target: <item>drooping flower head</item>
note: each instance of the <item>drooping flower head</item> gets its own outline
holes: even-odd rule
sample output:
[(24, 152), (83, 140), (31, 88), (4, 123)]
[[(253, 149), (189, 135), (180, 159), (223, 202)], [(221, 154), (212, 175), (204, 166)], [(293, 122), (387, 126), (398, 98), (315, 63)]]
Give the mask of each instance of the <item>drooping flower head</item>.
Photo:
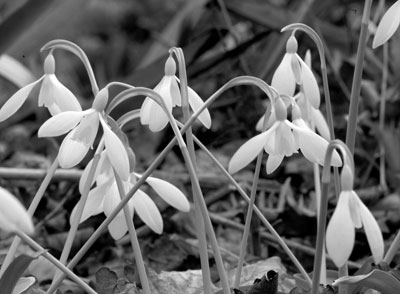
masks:
[[(229, 172), (234, 173), (241, 169), (253, 160), (263, 148), (268, 155), (266, 166), (267, 174), (271, 173), (277, 169), (285, 156), (290, 156), (294, 153), (298, 153), (299, 148), (302, 153), (309, 161), (323, 165), (324, 161), (324, 157), (328, 146), (328, 141), (321, 137), (311, 130), (301, 118), (299, 107), (294, 103), (292, 106), (293, 112), (292, 116), (293, 122), (290, 122), (287, 118), (287, 110), (282, 98), (278, 98), (275, 103), (273, 112), (276, 119), (268, 129), (260, 134), (252, 138), (241, 146), (233, 156), (229, 164)], [(338, 153), (334, 151), (332, 162), (332, 166), (340, 166), (342, 163)]]
[(68, 132), (61, 145), (59, 150), (58, 159), (61, 167), (66, 168), (70, 168), (78, 164), (84, 157), (92, 146), (97, 134), (100, 123), (103, 130), (104, 142), (110, 162), (122, 179), (127, 180), (129, 173), (129, 160), (123, 144), (116, 134), (113, 132), (107, 123), (104, 112), (108, 99), (108, 89), (105, 88), (98, 92), (90, 109), (83, 111), (68, 111), (62, 112), (48, 119), (40, 128), (38, 132), (39, 137), (48, 137), (59, 136)]
[(47, 107), (52, 116), (64, 111), (80, 111), (81, 107), (77, 99), (71, 91), (62, 84), (57, 78), (55, 74), (55, 62), (53, 54), (49, 53), (44, 62), (44, 75), (36, 81), (27, 85), (16, 92), (0, 109), (0, 122), (4, 121), (14, 114), (23, 104), (29, 96), (33, 89), (40, 84), (40, 88), (38, 98), (38, 105)]
[[(98, 167), (95, 174), (95, 178), (96, 186), (90, 190), (83, 212), (80, 222), (84, 221), (90, 217), (98, 214), (102, 212), (107, 216), (109, 216), (121, 200), (119, 192), (111, 164), (105, 150), (101, 155)], [(140, 188), (137, 191), (128, 202), (127, 206), (131, 217), (133, 217), (134, 212), (156, 233), (161, 234), (163, 230), (163, 224), (162, 217), (156, 205), (149, 195)], [(190, 209), (190, 205), (186, 197), (178, 188), (164, 180), (152, 177), (148, 177), (145, 182), (165, 201), (170, 205), (182, 211), (188, 212)], [(117, 215), (111, 222), (108, 227), (110, 233), (113, 238), (117, 240), (121, 238), (127, 233), (128, 229), (123, 210), (117, 214)], [(127, 180), (123, 181), (124, 188), (127, 193), (135, 184), (140, 175), (132, 171)], [(85, 169), (80, 180), (80, 189), (81, 193), (91, 166), (91, 161)], [(75, 207), (71, 215), (71, 222), (77, 212)]]
[(274, 73), (271, 83), (271, 86), (275, 88), (280, 94), (285, 94), (292, 97), (294, 96), (296, 88), (296, 84), (302, 85), (305, 97), (306, 97), (314, 108), (319, 108), (320, 102), (320, 96), (318, 84), (310, 68), (300, 57), (297, 53), (297, 49), (298, 47), (296, 38), (292, 35), (287, 41), (286, 52), (281, 62)]
[[(175, 75), (176, 73), (176, 64), (172, 56), (169, 56), (165, 65), (165, 74), (154, 90), (156, 92), (162, 97), (169, 113), (172, 113), (173, 107), (182, 105), (182, 101), (177, 78)], [(149, 125), (150, 130), (154, 132), (162, 130), (168, 123), (168, 117), (160, 105), (147, 96), (140, 110), (140, 120), (142, 124)], [(201, 108), (204, 104), (203, 100), (200, 97), (194, 90), (188, 87), (188, 97), (190, 106), (194, 112)], [(198, 118), (205, 127), (210, 128), (211, 124), (211, 116), (206, 108), (199, 116)]]
[(353, 184), (354, 174), (351, 167), (345, 163), (341, 173), (342, 191), (339, 196), (338, 203), (327, 227), (326, 236), (326, 246), (328, 254), (332, 259), (337, 267), (343, 266), (348, 260), (353, 250), (355, 239), (355, 229), (359, 229), (363, 227), (374, 259), (375, 264), (383, 260), (384, 244), (382, 234), (377, 222), (372, 214), (353, 189)]

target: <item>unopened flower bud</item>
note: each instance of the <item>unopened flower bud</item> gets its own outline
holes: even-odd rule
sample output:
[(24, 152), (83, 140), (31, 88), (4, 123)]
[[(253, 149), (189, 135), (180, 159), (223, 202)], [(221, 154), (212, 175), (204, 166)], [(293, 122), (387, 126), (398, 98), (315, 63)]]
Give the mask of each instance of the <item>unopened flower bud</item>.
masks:
[(342, 169), (341, 174), (341, 181), (342, 191), (352, 191), (353, 189), (354, 178), (354, 174), (351, 168), (348, 164), (345, 164)]
[(55, 60), (53, 54), (49, 53), (45, 59), (44, 64), (44, 73), (47, 74), (54, 74), (55, 72)]
[(275, 103), (275, 115), (277, 120), (282, 121), (286, 119), (287, 117), (287, 113), (286, 106), (281, 98), (278, 98)]
[(176, 64), (172, 56), (169, 56), (166, 62), (165, 67), (165, 75), (167, 76), (171, 76), (175, 75), (176, 71)]
[(298, 44), (296, 38), (294, 36), (290, 36), (290, 37), (287, 42), (286, 47), (286, 52), (290, 54), (292, 54), (296, 53), (298, 48)]
[(92, 108), (100, 112), (104, 110), (108, 102), (108, 96), (109, 96), (107, 88), (104, 88), (98, 92), (96, 96), (92, 105)]

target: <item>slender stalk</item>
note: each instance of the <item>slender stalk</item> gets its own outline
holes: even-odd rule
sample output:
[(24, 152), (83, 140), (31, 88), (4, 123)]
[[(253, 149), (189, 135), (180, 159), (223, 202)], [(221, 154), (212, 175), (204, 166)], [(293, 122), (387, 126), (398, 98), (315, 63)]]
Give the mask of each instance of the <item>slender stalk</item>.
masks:
[(329, 182), (322, 182), (322, 189), (319, 213), (320, 213), (320, 217), (317, 229), (316, 252), (313, 269), (312, 290), (311, 294), (318, 294), (319, 292), (320, 279), (324, 246), (325, 233), (327, 210), (327, 202), (328, 204), (327, 197), (328, 199)]
[(354, 154), (356, 132), (357, 124), (358, 108), (360, 96), (361, 83), (363, 68), (366, 46), (368, 30), (368, 26), (369, 22), (372, 0), (366, 0), (365, 2), (362, 19), (361, 29), (357, 52), (356, 61), (352, 85), (350, 104), (349, 113), (346, 136), (346, 142), (352, 154)]
[[(107, 227), (112, 220), (129, 200), (133, 195), (162, 161), (179, 139), (176, 135), (152, 163), (137, 182), (135, 186), (129, 191), (125, 197), (101, 224), (68, 264), (68, 268), (73, 268), (82, 258)], [(251, 85), (259, 87), (263, 91), (270, 97), (272, 96), (272, 91), (268, 84), (258, 78), (247, 76), (241, 76), (230, 80), (211, 96), (207, 100), (204, 105), (197, 110), (180, 130), (182, 133), (186, 131), (189, 126), (196, 120), (200, 113), (218, 98), (226, 90), (238, 85)], [(306, 272), (290, 250), (277, 233), (264, 217), (265, 221), (264, 224), (269, 228), (271, 232), (275, 232), (275, 236), (285, 251), (294, 262), (307, 281), (311, 282)], [(133, 90), (129, 89), (125, 91), (124, 97), (120, 96), (119, 102), (126, 100), (130, 94), (129, 92), (136, 90), (138, 94), (148, 96), (148, 92), (144, 93), (144, 89), (137, 88)], [(66, 275), (63, 275), (58, 278), (48, 291), (54, 291)], [(107, 111), (109, 112), (119, 104), (116, 101), (111, 108), (111, 102)], [(259, 217), (263, 217), (261, 212), (256, 210), (256, 212)], [(232, 179), (233, 179), (226, 171), (224, 172)]]
[[(317, 47), (320, 58), (320, 66), (324, 92), (325, 102), (327, 113), (327, 121), (329, 129), (331, 141), (335, 139), (334, 126), (332, 106), (331, 101), (329, 89), (329, 85), (327, 72), (326, 59), (324, 45), (321, 39), (318, 35), (313, 29), (306, 25), (301, 23), (294, 23), (296, 24), (291, 24), (283, 28), (281, 31), (294, 30), (300, 30), (304, 32), (313, 40)], [(338, 195), (340, 190), (340, 185), (338, 168), (334, 166), (334, 177), (335, 191)]]
[[(220, 251), (208, 211), (196, 172), (196, 163), (193, 140), (193, 136), (190, 124), (186, 132), (187, 148), (185, 145), (179, 144), (182, 153), (191, 179), (192, 188), (194, 196), (197, 198), (197, 207), (203, 218), (205, 229), (211, 242), (215, 260), (222, 287), (225, 294), (230, 294), (230, 288)], [(188, 120), (190, 115), (189, 112), (188, 89), (185, 62), (183, 53), (180, 48), (174, 48), (173, 50), (178, 57), (181, 88), (182, 104), (182, 108), (184, 112), (185, 120)], [(175, 136), (179, 137), (181, 134), (174, 120), (171, 125), (174, 130)], [(208, 292), (204, 293), (211, 293), (211, 285), (207, 280), (206, 288)], [(205, 236), (199, 236), (203, 238), (205, 242)]]
[[(149, 282), (147, 276), (143, 259), (140, 248), (138, 239), (134, 225), (133, 220), (133, 215), (130, 215), (129, 208), (126, 204), (123, 208), (125, 219), (128, 227), (128, 231), (136, 263), (142, 287), (144, 294), (151, 294)], [(125, 197), (125, 189), (123, 185), (122, 181), (118, 174), (114, 172), (114, 174), (116, 181), (121, 200)]]
[[(199, 249), (203, 283), (203, 290), (205, 294), (212, 293), (211, 277), (208, 256), (207, 244), (204, 217), (201, 212), (200, 205), (200, 198), (204, 195), (197, 194), (193, 183), (195, 179), (191, 178), (192, 186), (192, 192), (194, 196), (195, 222), (197, 236), (199, 243)], [(176, 54), (179, 65), (180, 87), (182, 102), (182, 109), (184, 117), (184, 122), (188, 121), (190, 117), (189, 101), (188, 92), (188, 87), (184, 55), (180, 48), (173, 48), (172, 51)], [(192, 129), (190, 125), (185, 132), (189, 155), (193, 164), (195, 170), (197, 170), (195, 153), (194, 149)]]
[[(260, 219), (270, 232), (275, 238), (284, 251), (292, 261), (304, 278), (308, 283), (311, 287), (312, 282), (306, 271), (302, 265), (298, 260), (282, 238), (276, 231), (270, 223), (265, 217), (263, 213), (254, 205), (254, 211)], [(196, 143), (210, 158), (216, 165), (220, 170), (229, 180), (243, 198), (250, 204), (250, 198), (242, 188), (224, 167), (206, 147), (194, 136), (194, 139)]]
[[(83, 189), (81, 197), (77, 207), (75, 217), (72, 221), (72, 223), (69, 231), (61, 254), (60, 261), (62, 264), (66, 264), (75, 238), (82, 215), (88, 196), (98, 164), (100, 157), (100, 153), (103, 148), (103, 143), (100, 143), (93, 158), (92, 165), (88, 174), (88, 177)], [(60, 272), (56, 270), (52, 283), (53, 285), (55, 281), (60, 274)]]
[[(33, 199), (27, 211), (28, 211), (29, 215), (33, 216), (47, 188), (51, 181), (58, 166), (58, 160), (57, 157), (47, 171), (46, 175), (42, 182)], [(4, 272), (6, 268), (7, 268), (14, 258), (16, 252), (21, 241), (21, 239), (15, 236), (10, 247), (0, 270), (0, 277)]]
[(398, 251), (400, 247), (400, 230), (399, 230), (396, 235), (395, 239), (392, 242), (384, 257), (383, 262), (385, 262), (389, 264), (391, 263), (395, 255)]
[[(256, 164), (251, 192), (248, 207), (242, 239), (240, 245), (240, 251), (238, 263), (236, 271), (234, 283), (233, 287), (237, 289), (240, 283), (241, 273), (245, 256), (247, 249), (247, 243), (249, 236), (250, 228), (254, 207), (255, 198), (259, 181), (259, 178), (261, 166), (264, 150), (259, 152), (257, 157)], [(264, 120), (267, 121), (267, 119)]]
[[(379, 125), (379, 130), (380, 134), (384, 134), (385, 123), (385, 119), (386, 97), (387, 90), (388, 68), (388, 61), (389, 57), (388, 50), (388, 46), (386, 42), (383, 46), (383, 55), (382, 74), (381, 89), (380, 102)], [(379, 140), (380, 162), (379, 168), (380, 172), (380, 184), (382, 188), (386, 191), (388, 190), (386, 179), (385, 158), (385, 149), (384, 140)]]
[(27, 244), (34, 249), (40, 252), (44, 252), (41, 255), (45, 258), (72, 280), (78, 284), (82, 289), (91, 294), (97, 294), (97, 292), (90, 287), (90, 286), (85, 283), (68, 268), (52, 255), (49, 253), (42, 247), (27, 235), (26, 234), (22, 232), (16, 231), (15, 234)]

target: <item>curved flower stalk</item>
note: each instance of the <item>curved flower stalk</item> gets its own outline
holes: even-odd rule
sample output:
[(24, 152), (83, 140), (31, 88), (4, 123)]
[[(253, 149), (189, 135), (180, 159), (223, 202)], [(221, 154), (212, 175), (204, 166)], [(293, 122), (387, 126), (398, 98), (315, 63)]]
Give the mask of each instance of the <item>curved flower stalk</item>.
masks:
[(61, 83), (57, 78), (55, 74), (55, 62), (53, 54), (50, 51), (44, 62), (44, 75), (36, 81), (27, 85), (16, 92), (0, 109), (0, 122), (1, 122), (7, 119), (17, 112), (29, 96), (33, 89), (40, 84), (40, 88), (38, 98), (38, 105), (47, 107), (52, 116), (64, 111), (80, 111), (81, 107), (77, 99), (72, 92)]
[(336, 208), (327, 227), (326, 236), (326, 243), (327, 251), (337, 267), (343, 266), (349, 258), (354, 246), (355, 238), (355, 229), (363, 227), (376, 265), (383, 259), (384, 249), (384, 243), (381, 231), (377, 222), (372, 214), (358, 196), (353, 189), (353, 181), (354, 175), (352, 167), (346, 164), (343, 168), (341, 174), (342, 188)]
[(18, 231), (31, 235), (34, 233), (34, 228), (33, 223), (31, 217), (28, 213), (23, 205), (8, 191), (0, 186), (0, 228), (4, 230), (9, 232)]
[[(182, 105), (182, 101), (177, 79), (176, 75), (176, 65), (172, 56), (169, 56), (165, 65), (165, 75), (154, 89), (154, 91), (158, 93), (164, 99), (168, 112), (172, 113), (173, 107)], [(141, 108), (140, 118), (141, 124), (148, 125), (151, 131), (155, 132), (162, 130), (168, 123), (168, 117), (160, 105), (148, 97), (147, 96)], [(194, 112), (199, 109), (204, 105), (204, 101), (200, 97), (194, 90), (188, 87), (188, 97), (190, 106)], [(211, 118), (208, 110), (206, 109), (197, 117), (206, 128), (211, 128)]]
[[(297, 104), (293, 104), (293, 123), (287, 120), (287, 112), (286, 107), (281, 98), (278, 98), (274, 104), (276, 120), (269, 129), (254, 137), (241, 146), (233, 156), (229, 164), (229, 172), (234, 173), (241, 169), (253, 160), (262, 149), (269, 154), (266, 165), (266, 170), (268, 174), (273, 172), (281, 163), (284, 157), (290, 156), (295, 153), (300, 149), (304, 156), (311, 162), (323, 165), (325, 153), (328, 145), (328, 141), (318, 135), (311, 130), (301, 118)], [(339, 154), (335, 153), (332, 160), (332, 166), (339, 166), (342, 164)]]
[(92, 146), (98, 131), (100, 123), (104, 133), (104, 141), (109, 159), (116, 171), (123, 180), (127, 180), (129, 176), (129, 160), (123, 144), (116, 134), (112, 131), (106, 121), (107, 119), (104, 114), (104, 109), (108, 100), (108, 88), (103, 88), (96, 96), (90, 109), (83, 111), (67, 111), (57, 114), (46, 121), (40, 128), (38, 132), (38, 137), (48, 137), (59, 136), (68, 132), (61, 145), (58, 155), (58, 159), (61, 167), (66, 168), (70, 168), (78, 164), (84, 157)]
[(398, 0), (388, 9), (382, 18), (375, 33), (372, 46), (374, 49), (382, 45), (388, 41), (394, 34), (398, 28), (400, 24), (400, 0)]
[[(103, 150), (95, 177), (96, 186), (90, 190), (88, 197), (80, 222), (82, 222), (92, 216), (104, 212), (107, 217), (121, 201), (116, 181), (113, 172), (113, 168), (105, 151)], [(156, 233), (161, 234), (163, 230), (163, 223), (161, 215), (157, 207), (151, 198), (143, 190), (138, 189), (129, 201), (127, 205), (131, 216), (136, 212), (146, 225), (147, 225)], [(163, 180), (152, 177), (148, 177), (145, 182), (166, 202), (177, 209), (186, 212), (190, 211), (190, 206), (189, 202), (183, 193), (173, 185)], [(128, 229), (123, 212), (121, 210), (108, 226), (108, 229), (112, 237), (117, 240), (123, 237), (128, 231)], [(142, 177), (138, 174), (131, 172), (128, 179), (122, 182), (126, 191), (130, 190), (136, 183), (137, 179)], [(80, 187), (84, 186), (91, 163), (89, 163), (85, 169), (80, 181)], [(75, 207), (71, 215), (71, 220), (75, 218)]]

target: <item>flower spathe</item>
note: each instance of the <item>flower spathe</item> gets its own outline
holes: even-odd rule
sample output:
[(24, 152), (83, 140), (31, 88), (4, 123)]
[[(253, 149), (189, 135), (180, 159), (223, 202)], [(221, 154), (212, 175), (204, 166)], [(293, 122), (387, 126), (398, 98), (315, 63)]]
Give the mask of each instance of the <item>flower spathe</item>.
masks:
[(398, 28), (400, 24), (400, 0), (398, 0), (388, 9), (382, 18), (375, 33), (372, 46), (374, 49), (382, 45), (388, 41), (394, 34)]
[(72, 92), (61, 83), (57, 78), (55, 74), (55, 64), (54, 57), (51, 53), (45, 58), (44, 69), (44, 75), (36, 81), (27, 85), (19, 90), (13, 95), (7, 101), (0, 109), (0, 122), (4, 121), (17, 112), (29, 96), (35, 86), (41, 84), (38, 97), (38, 105), (47, 107), (52, 116), (64, 111), (80, 111), (81, 107), (77, 99)]
[[(95, 175), (96, 179), (96, 186), (90, 190), (88, 197), (80, 222), (84, 221), (90, 217), (98, 214), (102, 212), (108, 217), (121, 200), (116, 181), (108, 158), (103, 150)], [(151, 198), (143, 190), (139, 189), (129, 201), (127, 205), (131, 218), (135, 212), (155, 233), (161, 234), (163, 230), (163, 223), (161, 215), (157, 207)], [(190, 206), (189, 202), (183, 193), (173, 185), (163, 180), (149, 176), (145, 181), (162, 199), (172, 206), (179, 210), (186, 212), (190, 211)], [(121, 238), (127, 233), (128, 229), (123, 211), (120, 211), (108, 226), (109, 231), (112, 237), (117, 240)], [(122, 182), (127, 193), (135, 184), (139, 175), (133, 172), (129, 176), (128, 180)], [(82, 175), (80, 183), (81, 190), (87, 178), (88, 171), (91, 165), (91, 161)], [(75, 215), (76, 207), (71, 215), (71, 222)]]
[[(176, 71), (176, 65), (174, 60), (171, 56), (166, 60), (165, 70), (165, 74), (154, 90), (156, 92), (163, 98), (168, 112), (171, 113), (174, 106), (181, 106), (182, 101), (178, 84), (178, 80), (175, 75)], [(149, 125), (150, 130), (154, 132), (162, 130), (168, 123), (168, 116), (159, 104), (150, 98), (146, 97), (145, 101), (144, 101), (140, 111), (140, 120), (142, 124)], [(188, 96), (189, 104), (193, 111), (196, 111), (204, 105), (204, 101), (200, 97), (194, 90), (188, 87)], [(211, 118), (208, 109), (205, 109), (199, 116), (198, 118), (203, 125), (207, 128), (211, 128)]]
[(378, 224), (373, 215), (353, 190), (346, 190), (341, 192), (336, 208), (327, 227), (326, 236), (326, 246), (328, 254), (334, 262), (337, 267), (343, 266), (349, 258), (354, 246), (355, 240), (355, 229), (363, 227), (375, 262), (377, 264), (383, 259), (384, 247), (383, 237)]
[(104, 109), (108, 96), (108, 91), (105, 87), (96, 96), (92, 108), (84, 111), (68, 111), (62, 112), (48, 119), (40, 128), (38, 132), (38, 137), (48, 137), (59, 136), (69, 132), (61, 144), (58, 155), (58, 159), (61, 167), (66, 168), (70, 168), (75, 166), (84, 158), (88, 151), (92, 146), (98, 132), (99, 124), (101, 124), (104, 134), (104, 141), (109, 159), (116, 171), (122, 179), (127, 180), (129, 173), (129, 160), (124, 145), (115, 133), (111, 129), (108, 125), (104, 117)]
[(33, 223), (31, 217), (28, 213), (23, 205), (8, 191), (0, 186), (0, 228), (8, 232), (17, 231), (21, 231), (27, 234), (32, 235), (34, 232), (34, 228)]

